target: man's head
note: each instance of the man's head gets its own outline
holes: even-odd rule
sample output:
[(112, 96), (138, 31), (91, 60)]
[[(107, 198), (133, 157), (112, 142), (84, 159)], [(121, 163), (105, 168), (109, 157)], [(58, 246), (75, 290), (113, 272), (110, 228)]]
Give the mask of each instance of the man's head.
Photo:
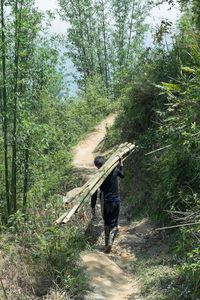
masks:
[(99, 170), (105, 162), (105, 158), (102, 156), (97, 156), (96, 158), (95, 156), (94, 163), (95, 165)]

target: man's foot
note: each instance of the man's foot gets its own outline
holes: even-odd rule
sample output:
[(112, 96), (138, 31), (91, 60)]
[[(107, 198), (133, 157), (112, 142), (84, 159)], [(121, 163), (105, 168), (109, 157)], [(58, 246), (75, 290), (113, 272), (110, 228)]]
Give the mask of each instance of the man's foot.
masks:
[(105, 238), (105, 247), (109, 246), (108, 245), (108, 242), (109, 238), (110, 230), (109, 226), (104, 226)]
[(104, 253), (105, 252), (107, 254), (109, 254), (111, 251), (112, 246), (110, 245), (108, 245), (105, 249)]
[(118, 229), (119, 228), (115, 227), (111, 229), (109, 236), (108, 245), (112, 245), (117, 234), (118, 230)]

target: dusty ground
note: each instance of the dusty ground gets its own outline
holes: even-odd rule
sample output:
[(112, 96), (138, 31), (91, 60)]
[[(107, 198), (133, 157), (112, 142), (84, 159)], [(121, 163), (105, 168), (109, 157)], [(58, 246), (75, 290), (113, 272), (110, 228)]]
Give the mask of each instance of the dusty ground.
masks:
[(109, 116), (98, 125), (96, 126), (95, 130), (76, 146), (74, 150), (74, 157), (73, 164), (75, 168), (79, 168), (95, 169), (94, 164), (93, 164), (95, 153), (94, 155), (95, 150), (100, 143), (102, 143), (105, 137), (107, 128), (113, 124), (117, 114), (113, 114)]
[[(144, 237), (147, 232), (152, 230), (147, 220), (144, 220), (136, 226), (135, 224), (129, 224), (125, 217), (126, 209), (123, 207), (121, 211), (119, 233), (114, 245), (111, 253), (107, 255), (103, 253), (104, 238), (102, 217), (100, 215), (100, 206), (96, 218), (93, 222), (90, 234), (93, 238), (94, 250), (87, 252), (81, 254), (82, 264), (90, 279), (91, 290), (84, 299), (91, 300), (121, 300), (125, 299), (138, 300), (142, 300), (139, 283), (137, 279), (133, 277), (130, 271), (132, 267), (132, 263), (136, 258), (135, 254), (143, 241)], [(105, 120), (97, 126), (95, 132), (91, 134), (74, 149), (75, 155), (73, 164), (76, 169), (89, 169), (93, 168), (93, 162), (95, 154), (95, 150), (105, 137), (106, 131), (106, 127), (112, 125), (115, 119), (115, 115), (111, 115)]]

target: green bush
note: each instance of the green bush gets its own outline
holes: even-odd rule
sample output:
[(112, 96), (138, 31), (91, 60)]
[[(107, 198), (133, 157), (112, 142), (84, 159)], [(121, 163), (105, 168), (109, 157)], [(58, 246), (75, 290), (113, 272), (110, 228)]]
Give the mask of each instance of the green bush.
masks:
[[(183, 18), (182, 28), (173, 46), (169, 51), (159, 48), (153, 50), (151, 56), (146, 64), (138, 68), (137, 74), (128, 74), (126, 78), (131, 78), (123, 91), (122, 103), (123, 111), (117, 122), (116, 127), (110, 136), (116, 140), (127, 140), (135, 143), (139, 146), (138, 153), (132, 156), (132, 160), (128, 163), (129, 169), (126, 181), (126, 195), (132, 204), (133, 213), (142, 210), (157, 222), (163, 225), (192, 222), (200, 222), (200, 209), (199, 205), (200, 191), (199, 185), (200, 177), (200, 153), (199, 149), (200, 113), (199, 91), (200, 79), (200, 69), (199, 60), (200, 56), (198, 35), (194, 34), (189, 28), (187, 22)], [(199, 232), (194, 236), (195, 228), (181, 231), (176, 243), (178, 254), (184, 258), (179, 262), (184, 282), (193, 290), (192, 299), (199, 296), (199, 266), (198, 262), (199, 254), (198, 244)], [(171, 146), (146, 157), (144, 154), (152, 150), (161, 148), (167, 145)]]

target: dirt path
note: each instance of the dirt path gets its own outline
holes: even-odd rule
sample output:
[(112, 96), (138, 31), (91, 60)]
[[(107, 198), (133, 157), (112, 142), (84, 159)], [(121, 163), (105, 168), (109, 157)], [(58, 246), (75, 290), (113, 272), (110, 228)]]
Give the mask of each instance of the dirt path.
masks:
[[(131, 266), (131, 262), (135, 259), (133, 243), (139, 239), (136, 231), (133, 233), (135, 225), (128, 224), (124, 216), (125, 209), (122, 209), (120, 222), (121, 224), (118, 236), (113, 247), (111, 254), (107, 255), (103, 253), (102, 248), (104, 244), (103, 223), (100, 213), (100, 208), (99, 210), (93, 224), (93, 233), (96, 240), (94, 247), (94, 251), (85, 252), (81, 254), (82, 263), (90, 279), (91, 290), (84, 299), (91, 300), (122, 300), (126, 299), (137, 300), (142, 300), (138, 281), (132, 277), (130, 270)], [(82, 141), (78, 145), (74, 150), (75, 155), (73, 164), (76, 169), (93, 169), (94, 151), (103, 140), (106, 133), (106, 128), (114, 123), (116, 115), (111, 115), (98, 125), (93, 133), (89, 135)]]
[(102, 143), (105, 137), (106, 133), (106, 128), (110, 126), (114, 123), (116, 116), (116, 114), (111, 114), (113, 115), (110, 115), (98, 125), (96, 127), (94, 132), (93, 132), (89, 135), (75, 147), (74, 152), (74, 159), (73, 164), (75, 168), (89, 168), (87, 169), (95, 168), (93, 163), (94, 159), (94, 152), (100, 143)]

